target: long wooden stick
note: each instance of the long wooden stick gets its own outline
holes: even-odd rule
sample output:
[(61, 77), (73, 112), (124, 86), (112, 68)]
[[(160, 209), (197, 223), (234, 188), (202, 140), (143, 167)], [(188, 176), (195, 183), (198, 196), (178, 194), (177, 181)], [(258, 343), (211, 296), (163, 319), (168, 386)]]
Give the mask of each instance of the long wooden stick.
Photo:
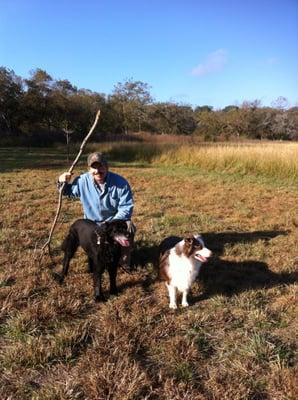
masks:
[[(46, 247), (48, 247), (49, 254), (51, 257), (51, 252), (50, 245), (53, 233), (59, 216), (62, 204), (62, 197), (64, 188), (66, 184), (66, 182), (65, 181), (61, 187), (60, 186), (59, 193), (59, 198), (55, 217), (50, 231), (49, 236), (46, 242), (41, 249), (41, 258), (43, 254)], [(92, 134), (97, 124), (100, 114), (100, 110), (98, 110), (93, 124), (88, 133), (81, 144), (80, 149), (76, 157), (68, 171), (71, 174), (81, 155), (85, 147), (88, 140)]]

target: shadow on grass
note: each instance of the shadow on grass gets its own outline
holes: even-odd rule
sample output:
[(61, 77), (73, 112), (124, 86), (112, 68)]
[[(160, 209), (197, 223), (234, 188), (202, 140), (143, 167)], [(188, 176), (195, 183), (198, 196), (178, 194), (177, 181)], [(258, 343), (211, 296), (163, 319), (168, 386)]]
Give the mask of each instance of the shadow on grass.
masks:
[[(45, 170), (49, 170), (60, 169), (61, 171), (68, 170), (77, 154), (72, 152), (67, 161), (66, 149), (46, 148), (0, 148), (0, 173), (9, 172), (16, 170), (34, 169), (41, 168)], [(129, 167), (138, 168), (150, 168), (148, 161), (137, 158), (137, 153), (133, 158), (133, 152), (130, 158), (126, 156), (124, 150), (122, 158), (119, 151), (119, 156), (111, 154), (108, 150), (108, 158), (110, 162), (111, 168), (125, 168)], [(88, 153), (84, 153), (81, 157), (76, 167), (76, 170), (80, 169), (83, 171), (87, 171), (86, 158)]]
[[(298, 272), (288, 273), (275, 273), (271, 271), (266, 263), (255, 260), (245, 260), (241, 262), (234, 262), (220, 259), (226, 245), (235, 245), (239, 243), (253, 243), (260, 240), (264, 240), (264, 246), (272, 239), (281, 235), (287, 235), (287, 231), (255, 231), (253, 232), (238, 232), (204, 233), (203, 235), (206, 245), (213, 251), (214, 256), (210, 262), (204, 265), (201, 270), (199, 278), (203, 285), (204, 289), (204, 295), (191, 299), (194, 302), (219, 294), (230, 296), (244, 291), (261, 288), (268, 288), (283, 284), (288, 284), (297, 282)], [(148, 273), (143, 282), (144, 289), (149, 287), (157, 278), (158, 253), (158, 244), (150, 244), (149, 242), (139, 241), (133, 254), (134, 264), (136, 268), (147, 268)]]
[(298, 281), (298, 272), (282, 273), (276, 273), (271, 271), (266, 263), (254, 260), (249, 260), (241, 262), (234, 262), (223, 260), (216, 258), (207, 265), (207, 264), (202, 267), (199, 278), (203, 285), (204, 289), (204, 293), (200, 296), (191, 298), (193, 303), (217, 295), (223, 295), (228, 297), (249, 290), (264, 289), (274, 287), (280, 285), (284, 285), (294, 283)]
[(158, 243), (150, 243), (149, 241), (143, 240), (138, 240), (140, 241), (135, 241), (134, 249), (132, 253), (132, 265), (133, 269), (142, 268), (147, 268), (149, 263), (150, 264), (156, 265), (156, 264), (158, 260)]
[(213, 232), (202, 233), (206, 246), (212, 250), (214, 254), (218, 256), (222, 255), (224, 250), (225, 245), (231, 245), (241, 243), (253, 243), (262, 240), (267, 243), (272, 239), (278, 236), (283, 236), (288, 235), (288, 231), (279, 231), (264, 231), (242, 232), (235, 232), (231, 231), (217, 233)]
[(199, 278), (203, 284), (204, 288), (204, 294), (193, 301), (198, 301), (203, 298), (207, 298), (218, 294), (229, 296), (249, 290), (268, 288), (284, 284), (289, 284), (297, 282), (298, 275), (297, 272), (285, 273), (276, 273), (271, 271), (266, 263), (255, 260), (245, 260), (241, 262), (236, 262), (219, 259), (219, 256), (223, 254), (225, 245), (235, 245), (239, 243), (253, 243), (262, 240), (265, 247), (269, 241), (275, 237), (288, 234), (288, 231), (255, 231), (253, 232), (235, 232), (207, 233), (203, 234), (206, 245), (212, 250), (215, 256), (210, 262), (202, 267)]
[(203, 284), (204, 290), (204, 294), (193, 300), (193, 302), (216, 295), (222, 295), (229, 296), (249, 290), (268, 288), (284, 284), (290, 284), (297, 281), (298, 275), (296, 272), (286, 273), (276, 273), (270, 270), (266, 263), (255, 260), (245, 260), (241, 262), (236, 262), (219, 259), (219, 256), (223, 254), (225, 245), (235, 245), (239, 243), (253, 243), (262, 240), (265, 247), (269, 241), (275, 237), (288, 234), (288, 231), (255, 231), (251, 232), (237, 232), (205, 233), (203, 236), (208, 247), (214, 252), (215, 256), (210, 262), (202, 267), (200, 274), (200, 279)]
[[(225, 246), (241, 243), (253, 243), (262, 240), (267, 243), (274, 238), (281, 235), (287, 235), (288, 231), (264, 231), (242, 232), (233, 232), (228, 231), (217, 233), (211, 232), (203, 233), (202, 235), (206, 246), (211, 249), (214, 255), (219, 256), (223, 254)], [(144, 240), (135, 241), (135, 248), (132, 255), (133, 261), (133, 265), (136, 267), (144, 267), (148, 264), (151, 263), (155, 265), (158, 261), (158, 249), (159, 243), (154, 243)], [(183, 237), (172, 236), (173, 247)]]
[(0, 160), (1, 158), (0, 172), (10, 172), (17, 169), (29, 169), (38, 168), (51, 169), (58, 168), (65, 169), (67, 164), (66, 155), (65, 153), (53, 148), (38, 148), (40, 149), (32, 148), (0, 148)]

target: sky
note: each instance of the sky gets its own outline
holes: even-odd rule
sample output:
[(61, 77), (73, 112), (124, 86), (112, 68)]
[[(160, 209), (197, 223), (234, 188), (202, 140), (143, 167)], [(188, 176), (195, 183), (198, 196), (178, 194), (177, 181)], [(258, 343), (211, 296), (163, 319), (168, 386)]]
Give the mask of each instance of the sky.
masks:
[(116, 84), (130, 79), (148, 84), (155, 102), (172, 102), (194, 106), (210, 105), (217, 109), (230, 105), (240, 105), (244, 101), (260, 100), (262, 105), (269, 106), (280, 96), (286, 97), (290, 106), (298, 106), (298, 0), (208, 0), (23, 0), (0, 0), (0, 65), (10, 69), (23, 78), (28, 78), (31, 70), (42, 68), (55, 79), (68, 79), (74, 86), (110, 95)]

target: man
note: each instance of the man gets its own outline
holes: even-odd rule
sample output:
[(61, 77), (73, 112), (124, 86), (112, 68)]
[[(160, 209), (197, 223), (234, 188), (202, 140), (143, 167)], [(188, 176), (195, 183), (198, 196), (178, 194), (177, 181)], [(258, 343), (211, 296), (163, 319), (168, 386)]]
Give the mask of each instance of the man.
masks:
[[(127, 221), (128, 228), (134, 237), (136, 229), (131, 220), (134, 205), (132, 193), (130, 186), (126, 179), (116, 173), (110, 172), (107, 160), (102, 153), (92, 153), (87, 157), (88, 172), (76, 177), (71, 184), (71, 174), (67, 172), (62, 173), (58, 179), (58, 187), (61, 187), (64, 182), (66, 183), (62, 194), (72, 198), (79, 198), (82, 204), (85, 218), (89, 219), (99, 224), (116, 219)], [(129, 248), (124, 248), (120, 262), (123, 267), (128, 267), (130, 264), (130, 256), (133, 240)]]

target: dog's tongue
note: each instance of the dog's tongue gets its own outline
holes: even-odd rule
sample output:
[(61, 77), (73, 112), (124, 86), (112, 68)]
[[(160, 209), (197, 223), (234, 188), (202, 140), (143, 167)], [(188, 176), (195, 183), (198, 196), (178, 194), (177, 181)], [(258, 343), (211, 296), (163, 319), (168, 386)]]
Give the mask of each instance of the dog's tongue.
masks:
[(204, 263), (205, 261), (206, 263), (208, 259), (205, 257), (201, 255), (196, 255), (195, 258)]
[(126, 237), (122, 236), (116, 236), (115, 239), (120, 245), (124, 247), (128, 247), (130, 245), (129, 241)]

